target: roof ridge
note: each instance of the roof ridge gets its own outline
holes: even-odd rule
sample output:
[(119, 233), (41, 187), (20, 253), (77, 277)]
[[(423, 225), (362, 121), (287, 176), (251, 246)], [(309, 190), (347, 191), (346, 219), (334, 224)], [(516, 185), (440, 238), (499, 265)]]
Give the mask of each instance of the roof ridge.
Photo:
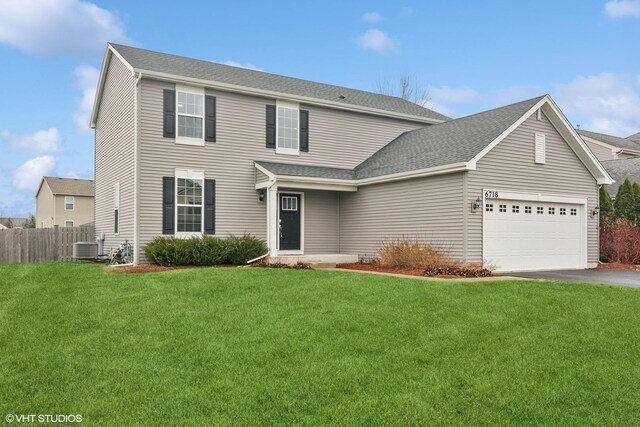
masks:
[(444, 117), (449, 118), (441, 113), (416, 103), (407, 100), (397, 96), (390, 95), (343, 86), (310, 80), (258, 70), (230, 65), (218, 62), (169, 53), (163, 52), (131, 46), (108, 42), (108, 44), (115, 48), (122, 47), (130, 49), (134, 49), (167, 56), (177, 58), (200, 62), (206, 64), (215, 64), (223, 67), (243, 70), (243, 72), (247, 72), (259, 75), (263, 74), (273, 76), (279, 78), (284, 78), (294, 80), (305, 83), (326, 86), (341, 90), (346, 90), (351, 91), (399, 100), (405, 103), (413, 104), (425, 110), (436, 113)]
[[(547, 94), (540, 96), (502, 106), (454, 119), (440, 123), (434, 124), (403, 132), (391, 141), (379, 149), (366, 159), (353, 168), (356, 173), (366, 167), (366, 163), (371, 161), (371, 159), (379, 153), (389, 149), (392, 144), (404, 136), (409, 136), (423, 132), (432, 132), (447, 127), (442, 125), (454, 126), (463, 121), (472, 119), (482, 115), (507, 109), (519, 105), (534, 102), (536, 103), (548, 96)], [(518, 120), (519, 117), (513, 120), (510, 125), (505, 128), (506, 129)]]

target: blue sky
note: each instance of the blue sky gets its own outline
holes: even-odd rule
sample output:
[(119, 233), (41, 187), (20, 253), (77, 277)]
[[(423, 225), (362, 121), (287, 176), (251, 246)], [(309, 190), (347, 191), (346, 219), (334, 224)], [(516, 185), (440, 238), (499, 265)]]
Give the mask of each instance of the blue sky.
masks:
[(58, 0), (0, 0), (0, 142), (3, 146), (0, 167), (0, 215), (22, 216), (35, 210), (34, 194), (42, 174), (86, 178), (93, 177), (93, 134), (87, 125), (99, 69), (107, 40), (170, 53), (261, 69), (269, 72), (372, 91), (385, 81), (394, 84), (401, 75), (409, 75), (428, 96), (427, 107), (458, 117), (542, 94), (551, 94), (572, 122), (584, 128), (625, 137), (640, 130), (640, 0), (503, 2), (499, 1), (346, 2), (342, 1), (302, 2), (195, 1), (182, 3), (157, 1), (150, 8), (146, 2)]

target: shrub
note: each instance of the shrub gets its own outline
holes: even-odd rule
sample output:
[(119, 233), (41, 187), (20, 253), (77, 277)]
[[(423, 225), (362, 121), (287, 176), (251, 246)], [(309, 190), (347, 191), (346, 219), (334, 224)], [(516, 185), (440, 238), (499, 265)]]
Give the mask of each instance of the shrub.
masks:
[(193, 265), (199, 266), (229, 264), (240, 265), (267, 252), (266, 244), (261, 240), (248, 234), (241, 237), (230, 236), (227, 240), (211, 236), (195, 237), (185, 239), (173, 237), (158, 237), (144, 246), (145, 255), (154, 263), (163, 266)]
[(613, 213), (613, 203), (610, 195), (607, 189), (606, 189), (604, 185), (600, 187), (599, 193), (600, 211), (600, 218), (605, 218), (610, 217)]
[(237, 265), (245, 264), (250, 260), (265, 254), (268, 249), (264, 241), (257, 238), (249, 234), (244, 234), (243, 236), (239, 237), (232, 235), (225, 239), (225, 243), (228, 251), (227, 258), (227, 263)]
[(640, 228), (627, 219), (621, 219), (613, 220), (606, 218), (601, 222), (600, 245), (601, 260), (605, 261), (627, 264), (640, 264)]
[(377, 255), (380, 265), (391, 267), (418, 268), (426, 268), (459, 265), (459, 263), (452, 258), (443, 250), (429, 243), (424, 242), (416, 238), (412, 239), (402, 237), (383, 241), (377, 251)]
[(488, 277), (493, 275), (492, 269), (483, 266), (481, 265), (472, 264), (465, 266), (458, 265), (441, 267), (432, 267), (425, 269), (424, 275), (427, 276), (450, 275), (468, 278), (484, 277)]
[(636, 201), (633, 186), (627, 177), (619, 188), (614, 203), (613, 220), (624, 219), (635, 222), (637, 216), (636, 213)]
[(189, 264), (190, 260), (189, 257), (188, 240), (175, 238), (169, 238), (157, 237), (153, 240), (144, 246), (144, 251), (147, 257), (154, 263), (163, 266), (173, 266)]

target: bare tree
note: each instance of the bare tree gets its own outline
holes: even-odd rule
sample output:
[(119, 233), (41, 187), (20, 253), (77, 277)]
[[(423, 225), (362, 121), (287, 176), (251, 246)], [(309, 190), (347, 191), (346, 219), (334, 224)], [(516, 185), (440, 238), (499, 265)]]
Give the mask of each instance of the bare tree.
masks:
[(416, 78), (409, 75), (401, 75), (397, 84), (393, 83), (387, 78), (379, 79), (378, 84), (378, 92), (385, 95), (394, 96), (399, 97), (407, 101), (415, 103), (424, 107), (430, 99), (428, 95), (428, 88), (426, 87), (421, 88)]

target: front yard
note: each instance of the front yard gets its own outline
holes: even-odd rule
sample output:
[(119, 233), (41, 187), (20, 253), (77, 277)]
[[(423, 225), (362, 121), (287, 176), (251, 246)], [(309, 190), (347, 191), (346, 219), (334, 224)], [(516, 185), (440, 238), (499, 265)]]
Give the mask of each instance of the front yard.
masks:
[(441, 283), (340, 272), (225, 268), (182, 270), (145, 274), (108, 274), (98, 265), (62, 263), (0, 266), (0, 414), (81, 414), (85, 425), (207, 425), (464, 424), (571, 424), (629, 425), (637, 423), (640, 405), (640, 290), (547, 282), (507, 282)]

